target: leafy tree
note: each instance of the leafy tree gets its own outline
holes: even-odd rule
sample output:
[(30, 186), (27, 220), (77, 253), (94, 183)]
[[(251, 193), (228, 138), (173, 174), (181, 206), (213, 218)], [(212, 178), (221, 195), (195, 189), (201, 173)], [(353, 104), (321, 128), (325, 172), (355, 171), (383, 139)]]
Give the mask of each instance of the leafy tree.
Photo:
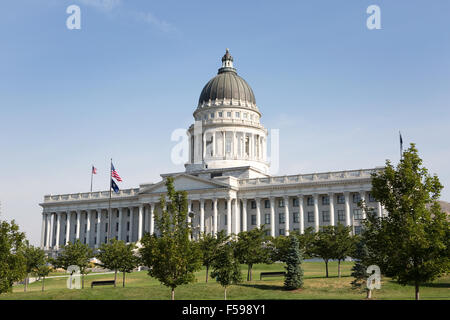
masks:
[(213, 270), (211, 276), (224, 287), (224, 299), (227, 300), (227, 287), (233, 284), (241, 283), (242, 279), (242, 276), (240, 268), (239, 260), (236, 256), (234, 246), (231, 242), (223, 243), (219, 246), (212, 264)]
[(96, 257), (100, 262), (96, 264), (107, 269), (114, 270), (115, 274), (114, 281), (114, 287), (116, 287), (117, 275), (118, 270), (123, 272), (123, 286), (125, 286), (125, 272), (131, 272), (137, 265), (137, 257), (135, 257), (133, 251), (136, 247), (135, 244), (131, 244), (127, 245), (124, 241), (120, 240), (112, 239), (109, 243), (105, 243), (101, 245), (97, 254)]
[(271, 254), (271, 261), (274, 262), (279, 261), (286, 262), (287, 255), (289, 251), (290, 245), (290, 238), (285, 236), (279, 236), (272, 239), (271, 240), (271, 245), (272, 249)]
[(353, 252), (355, 248), (355, 238), (351, 234), (351, 227), (346, 227), (340, 223), (333, 228), (334, 234), (334, 251), (335, 253), (333, 258), (338, 260), (338, 277), (341, 278), (341, 261), (345, 260), (345, 258), (349, 257)]
[(316, 234), (314, 229), (313, 227), (309, 227), (304, 230), (304, 233), (297, 236), (298, 237), (300, 249), (303, 251), (304, 258), (310, 258), (314, 257), (314, 251), (313, 253), (314, 246), (314, 242), (316, 238)]
[(236, 254), (240, 262), (248, 265), (247, 281), (252, 281), (252, 268), (254, 264), (261, 263), (271, 263), (271, 249), (269, 245), (270, 236), (266, 236), (266, 230), (262, 228), (255, 228), (250, 231), (246, 231), (238, 233), (238, 240), (236, 244)]
[(297, 289), (303, 287), (303, 270), (301, 266), (302, 262), (302, 256), (301, 252), (299, 248), (299, 241), (295, 235), (291, 235), (288, 239), (289, 239), (289, 248), (287, 252), (285, 260), (287, 265), (285, 266), (287, 272), (285, 278), (284, 285), (286, 289), (291, 290)]
[(322, 258), (324, 260), (326, 267), (326, 277), (328, 278), (329, 274), (328, 269), (328, 262), (335, 257), (335, 241), (334, 226), (323, 226), (316, 234), (313, 244), (312, 252), (314, 256)]
[(26, 293), (28, 287), (29, 277), (30, 273), (37, 271), (38, 267), (45, 263), (45, 254), (44, 250), (29, 244), (28, 240), (25, 240), (25, 245), (23, 250), (23, 254), (25, 259), (25, 267), (26, 273), (24, 283), (24, 290)]
[[(411, 283), (415, 286), (415, 299), (419, 300), (419, 288), (421, 284), (431, 281), (450, 271), (450, 229), (446, 214), (441, 210), (438, 200), (443, 187), (436, 175), (430, 176), (427, 169), (422, 165), (422, 161), (414, 144), (410, 144), (409, 149), (405, 151), (399, 164), (394, 168), (390, 161), (386, 160), (386, 166), (382, 172), (372, 174), (372, 194), (386, 209), (389, 213), (387, 217), (378, 218), (371, 214), (367, 214), (367, 220), (364, 225), (363, 237), (370, 251), (376, 255), (376, 263), (384, 274), (396, 280), (400, 284), (405, 285)], [(367, 207), (363, 207), (366, 212), (370, 211)]]
[(194, 273), (201, 268), (201, 253), (197, 243), (189, 240), (190, 228), (187, 222), (188, 207), (187, 200), (187, 195), (185, 191), (175, 191), (172, 177), (168, 177), (166, 181), (168, 204), (163, 194), (161, 197), (161, 208), (160, 212), (155, 212), (155, 223), (160, 232), (159, 236), (147, 234), (141, 239), (142, 248), (139, 251), (143, 262), (149, 269), (148, 274), (156, 278), (166, 286), (171, 288), (171, 296), (174, 301), (174, 291), (177, 286), (190, 283), (196, 281)]
[(368, 249), (363, 239), (358, 236), (356, 241), (355, 248), (352, 254), (352, 258), (353, 258), (355, 262), (351, 270), (352, 271), (351, 276), (355, 278), (351, 283), (353, 289), (358, 289), (367, 293), (367, 298), (371, 299), (371, 291), (367, 287), (367, 281), (368, 275), (366, 272), (367, 268), (371, 265), (371, 257)]
[(223, 229), (215, 235), (209, 234), (202, 234), (199, 241), (199, 245), (202, 255), (202, 262), (206, 269), (206, 282), (208, 282), (209, 268), (213, 262), (215, 258), (217, 251), (221, 245), (229, 240), (229, 235), (228, 237)]
[(0, 294), (2, 293), (11, 291), (13, 283), (22, 279), (26, 275), (25, 260), (23, 253), (25, 234), (19, 231), (19, 228), (13, 219), (10, 224), (9, 222), (0, 220)]
[(38, 275), (41, 279), (42, 277), (42, 291), (44, 291), (45, 287), (45, 276), (46, 278), (52, 269), (51, 267), (44, 263), (38, 266), (35, 271), (36, 275)]
[(82, 275), (82, 288), (84, 288), (84, 275), (88, 273), (88, 269), (91, 265), (90, 264), (90, 259), (94, 257), (93, 250), (86, 244), (82, 244), (78, 238), (75, 242), (69, 242), (67, 245), (63, 246), (60, 254), (57, 258), (52, 260), (52, 264), (57, 268), (62, 268), (67, 270), (69, 266), (74, 265), (78, 266)]

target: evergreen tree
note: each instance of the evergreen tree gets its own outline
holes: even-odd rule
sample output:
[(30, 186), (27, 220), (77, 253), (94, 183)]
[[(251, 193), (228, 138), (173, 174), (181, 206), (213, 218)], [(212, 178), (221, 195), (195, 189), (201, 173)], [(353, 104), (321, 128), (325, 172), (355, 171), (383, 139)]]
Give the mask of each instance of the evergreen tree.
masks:
[(149, 268), (148, 274), (156, 278), (164, 285), (171, 288), (171, 297), (174, 301), (175, 288), (180, 285), (194, 282), (196, 279), (194, 273), (201, 268), (201, 254), (198, 243), (189, 240), (189, 235), (191, 231), (190, 227), (187, 222), (188, 206), (186, 191), (175, 191), (172, 177), (168, 177), (166, 181), (167, 195), (169, 202), (167, 203), (163, 194), (160, 201), (161, 205), (161, 212), (155, 211), (155, 223), (160, 233), (157, 237), (156, 235), (145, 234), (141, 241), (142, 247), (139, 251), (143, 264)]
[(212, 265), (213, 269), (211, 276), (224, 287), (224, 299), (227, 300), (227, 289), (230, 285), (240, 283), (242, 280), (242, 276), (240, 268), (239, 260), (236, 256), (234, 248), (235, 246), (230, 242), (221, 245), (218, 249), (216, 253), (215, 258)]
[(296, 236), (289, 236), (290, 243), (285, 260), (286, 262), (286, 267), (287, 272), (285, 278), (284, 285), (286, 289), (291, 290), (297, 289), (303, 287), (303, 270), (301, 266), (302, 262), (302, 256), (301, 252), (299, 248), (299, 242)]
[(367, 247), (362, 238), (358, 238), (356, 242), (355, 249), (352, 255), (353, 261), (354, 259), (354, 264), (351, 270), (352, 271), (351, 276), (355, 278), (351, 283), (352, 289), (364, 291), (367, 293), (367, 298), (371, 298), (371, 291), (367, 287), (367, 281), (368, 275), (366, 271), (370, 264), (371, 266), (369, 251)]
[(199, 241), (199, 245), (202, 255), (202, 262), (206, 269), (206, 282), (208, 282), (209, 270), (210, 267), (215, 258), (215, 256), (219, 247), (229, 240), (229, 235), (228, 237), (223, 229), (217, 233), (216, 237), (215, 235), (203, 233)]
[[(415, 299), (419, 300), (419, 286), (436, 278), (450, 271), (450, 231), (448, 217), (441, 209), (438, 200), (443, 187), (436, 175), (430, 176), (427, 169), (422, 166), (422, 161), (414, 144), (411, 144), (410, 148), (403, 153), (403, 157), (395, 169), (388, 159), (384, 171), (372, 174), (372, 195), (384, 206), (388, 213), (386, 217), (378, 218), (371, 214), (367, 214), (367, 220), (364, 225), (363, 237), (370, 251), (376, 255), (376, 263), (384, 274), (391, 277), (403, 285), (411, 283), (415, 286)], [(369, 208), (364, 207), (365, 212), (370, 212)]]
[(19, 228), (13, 219), (10, 224), (9, 222), (0, 220), (0, 294), (2, 293), (11, 291), (13, 283), (22, 279), (26, 274), (26, 267), (25, 258), (23, 254), (25, 234), (19, 231)]

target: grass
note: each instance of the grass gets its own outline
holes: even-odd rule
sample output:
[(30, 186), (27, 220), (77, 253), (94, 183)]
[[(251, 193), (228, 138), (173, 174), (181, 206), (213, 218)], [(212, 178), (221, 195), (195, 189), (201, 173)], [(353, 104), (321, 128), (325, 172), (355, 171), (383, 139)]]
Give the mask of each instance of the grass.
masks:
[[(259, 280), (260, 272), (277, 271), (284, 271), (284, 265), (279, 263), (268, 265), (255, 265), (253, 269), (253, 281), (245, 281), (247, 267), (242, 264), (243, 283), (232, 286), (227, 290), (227, 299), (364, 299), (366, 294), (351, 289), (350, 281), (354, 278), (350, 277), (352, 262), (343, 262), (342, 267), (342, 278), (337, 278), (337, 263), (331, 262), (329, 266), (329, 278), (325, 278), (325, 266), (323, 262), (304, 262), (304, 287), (298, 290), (287, 291), (283, 289), (283, 277), (275, 277)], [(13, 288), (13, 292), (0, 295), (0, 299), (67, 300), (88, 300), (137, 300), (148, 299), (155, 300), (170, 299), (170, 289), (160, 284), (158, 280), (149, 277), (146, 271), (127, 274), (126, 287), (122, 288), (122, 274), (118, 274), (117, 288), (110, 286), (90, 287), (91, 281), (102, 280), (110, 280), (114, 278), (114, 274), (96, 275), (85, 276), (85, 289), (66, 289), (67, 278), (45, 279), (45, 292), (41, 292), (41, 281), (30, 284), (27, 292), (23, 292), (23, 285), (18, 285)], [(223, 288), (212, 278), (205, 284), (205, 269), (196, 273), (197, 282), (176, 288), (174, 298), (188, 300), (223, 299)], [(382, 278), (382, 288), (374, 292), (374, 299), (414, 299), (414, 286), (402, 286), (387, 278)], [(421, 299), (450, 299), (450, 276), (445, 276), (432, 283), (425, 285), (420, 288)]]

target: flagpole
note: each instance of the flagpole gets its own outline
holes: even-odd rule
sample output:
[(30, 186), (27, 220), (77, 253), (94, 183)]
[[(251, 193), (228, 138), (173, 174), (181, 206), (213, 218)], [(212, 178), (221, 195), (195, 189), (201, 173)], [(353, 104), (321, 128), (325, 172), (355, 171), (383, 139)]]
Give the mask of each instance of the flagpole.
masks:
[(91, 167), (91, 184), (90, 191), (92, 194), (93, 179), (93, 164)]
[(110, 186), (109, 191), (109, 201), (108, 218), (108, 230), (107, 243), (109, 243), (111, 226), (111, 200), (112, 194), (111, 190), (112, 184), (112, 159), (111, 157), (110, 170), (110, 178), (109, 182)]

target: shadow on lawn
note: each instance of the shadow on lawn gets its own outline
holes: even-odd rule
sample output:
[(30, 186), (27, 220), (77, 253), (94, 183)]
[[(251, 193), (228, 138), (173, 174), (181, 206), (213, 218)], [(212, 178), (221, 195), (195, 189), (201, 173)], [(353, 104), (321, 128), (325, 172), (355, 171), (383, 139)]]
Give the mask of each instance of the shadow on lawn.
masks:
[(284, 287), (282, 285), (264, 284), (247, 284), (243, 283), (245, 284), (239, 284), (239, 286), (246, 287), (247, 287), (264, 290), (274, 290), (278, 291), (283, 290)]

